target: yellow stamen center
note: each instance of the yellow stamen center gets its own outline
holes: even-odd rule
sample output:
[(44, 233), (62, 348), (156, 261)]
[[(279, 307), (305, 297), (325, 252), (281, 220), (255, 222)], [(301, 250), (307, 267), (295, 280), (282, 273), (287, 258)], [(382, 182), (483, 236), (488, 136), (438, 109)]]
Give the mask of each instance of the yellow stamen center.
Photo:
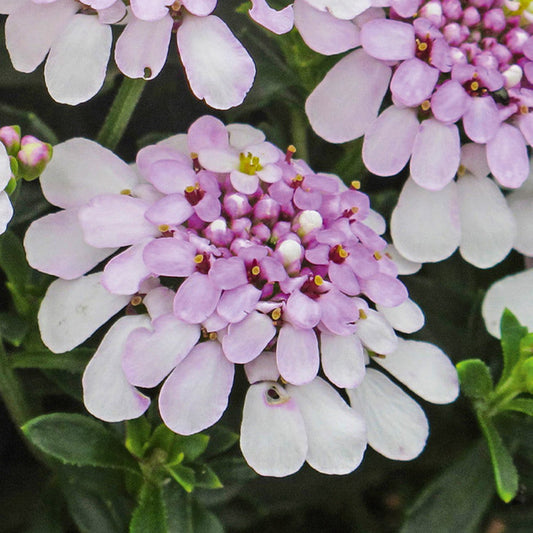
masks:
[(194, 258), (194, 262), (197, 264), (201, 264), (203, 262), (204, 258), (203, 254), (197, 254)]
[(254, 175), (263, 168), (260, 162), (259, 157), (253, 155), (249, 151), (248, 154), (240, 153), (239, 157), (240, 163), (239, 168), (240, 172), (250, 175)]
[(380, 260), (382, 257), (382, 256), (380, 252), (376, 251), (373, 255), (376, 260)]
[(524, 105), (521, 105), (520, 108), (520, 113), (523, 114), (528, 114), (529, 110), (528, 106)]
[(422, 42), (417, 39), (416, 41), (417, 43), (417, 47), (419, 51), (426, 51), (428, 47), (428, 45), (426, 42)]
[(281, 309), (278, 307), (273, 310), (271, 314), (273, 320), (279, 320), (279, 319), (281, 316)]
[(193, 193), (195, 189), (195, 186), (190, 185), (185, 188), (185, 192), (188, 193)]
[(367, 316), (363, 309), (359, 309), (359, 318), (362, 319), (366, 319), (367, 317)]
[(162, 224), (158, 226), (158, 230), (162, 233), (169, 231), (170, 227), (168, 224)]
[(120, 191), (120, 194), (123, 195), (131, 196), (132, 193), (130, 189), (124, 189)]
[(321, 286), (324, 282), (323, 278), (319, 275), (315, 275), (313, 282), (314, 282), (316, 286)]
[(351, 183), (351, 185), (354, 189), (359, 190), (361, 187), (361, 182), (358, 180), (353, 180)]
[(430, 101), (428, 100), (424, 100), (421, 105), (421, 109), (424, 111), (428, 111), (430, 109), (431, 105)]
[(260, 267), (256, 265), (257, 266), (252, 267), (251, 271), (252, 275), (257, 276), (260, 274)]
[(211, 332), (208, 334), (208, 338), (211, 340), (216, 340), (217, 338), (217, 333), (215, 332)]
[(289, 145), (287, 148), (287, 152), (290, 152), (294, 154), (296, 151), (296, 147), (293, 145)]
[(472, 91), (477, 91), (479, 88), (479, 83), (477, 81), (473, 81), (470, 86)]
[(344, 258), (348, 257), (348, 253), (343, 247), (339, 245), (337, 252), (340, 258)]

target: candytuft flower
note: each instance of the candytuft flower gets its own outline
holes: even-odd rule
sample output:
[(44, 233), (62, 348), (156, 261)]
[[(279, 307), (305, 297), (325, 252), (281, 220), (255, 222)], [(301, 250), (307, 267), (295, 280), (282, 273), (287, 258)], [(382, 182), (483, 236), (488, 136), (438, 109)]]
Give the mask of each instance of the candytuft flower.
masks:
[[(135, 171), (97, 143), (75, 138), (56, 147), (54, 160), (40, 179), (46, 199), (64, 209), (37, 220), (29, 227), (24, 243), (31, 266), (60, 278), (52, 283), (39, 310), (39, 322), (44, 343), (56, 353), (73, 349), (118, 312), (124, 311), (107, 332), (83, 376), (84, 402), (92, 414), (109, 422), (135, 418), (146, 410), (151, 400), (137, 389), (161, 386), (158, 402), (161, 416), (166, 425), (179, 434), (195, 433), (215, 423), (225, 411), (237, 366), (243, 364), (251, 385), (244, 405), (242, 450), (250, 465), (262, 474), (280, 476), (296, 471), (305, 461), (324, 473), (346, 473), (358, 467), (366, 446), (365, 419), (373, 419), (364, 409), (350, 407), (333, 387), (358, 390), (365, 381), (365, 365), (375, 353), (386, 360), (382, 365), (422, 396), (424, 377), (444, 393), (430, 401), (451, 401), (458, 392), (454, 368), (442, 352), (428, 356), (432, 369), (419, 363), (419, 371), (404, 373), (401, 362), (408, 355), (395, 331), (410, 333), (423, 326), (423, 313), (409, 298), (384, 239), (367, 225), (372, 213), (367, 196), (353, 187), (346, 187), (337, 176), (314, 173), (306, 163), (293, 157), (294, 147), (284, 152), (266, 142), (263, 132), (242, 124), (225, 125), (214, 117), (203, 116), (186, 133), (140, 150)], [(418, 353), (435, 352), (435, 347), (424, 344)], [(103, 271), (86, 274), (103, 261)], [(88, 167), (95, 178), (85, 179)]]

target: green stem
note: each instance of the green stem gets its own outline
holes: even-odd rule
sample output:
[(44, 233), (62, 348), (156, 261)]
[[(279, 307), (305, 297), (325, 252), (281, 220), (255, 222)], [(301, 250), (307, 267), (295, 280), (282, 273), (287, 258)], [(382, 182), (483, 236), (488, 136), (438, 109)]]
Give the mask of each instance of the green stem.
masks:
[(27, 401), (22, 385), (18, 377), (11, 367), (8, 357), (2, 342), (0, 340), (0, 394), (14, 422), (20, 428), (26, 422), (34, 416), (35, 414)]
[(97, 142), (108, 149), (113, 150), (116, 148), (121, 139), (132, 116), (146, 83), (145, 79), (134, 79), (125, 77), (114, 100), (110, 110), (100, 131), (97, 137)]
[(300, 109), (291, 109), (291, 131), (293, 143), (297, 150), (296, 155), (297, 158), (309, 161), (308, 139), (307, 130), (307, 120), (305, 114), (304, 115)]

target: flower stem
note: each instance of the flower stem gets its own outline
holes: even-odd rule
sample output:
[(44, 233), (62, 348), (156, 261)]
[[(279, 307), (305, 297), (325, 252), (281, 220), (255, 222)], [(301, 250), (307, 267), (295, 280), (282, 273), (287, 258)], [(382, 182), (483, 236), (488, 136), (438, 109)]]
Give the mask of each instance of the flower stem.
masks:
[(132, 116), (146, 83), (145, 79), (134, 79), (126, 77), (124, 78), (103, 125), (97, 137), (97, 142), (108, 149), (113, 150), (116, 148), (121, 139)]
[(27, 421), (35, 415), (27, 400), (21, 383), (18, 377), (13, 370), (9, 362), (8, 357), (2, 342), (0, 340), (0, 394), (8, 411), (12, 419), (19, 428)]
[(303, 114), (301, 110), (295, 109), (291, 109), (291, 131), (293, 143), (297, 150), (296, 157), (299, 159), (309, 160), (309, 158), (307, 128), (307, 120), (305, 114)]

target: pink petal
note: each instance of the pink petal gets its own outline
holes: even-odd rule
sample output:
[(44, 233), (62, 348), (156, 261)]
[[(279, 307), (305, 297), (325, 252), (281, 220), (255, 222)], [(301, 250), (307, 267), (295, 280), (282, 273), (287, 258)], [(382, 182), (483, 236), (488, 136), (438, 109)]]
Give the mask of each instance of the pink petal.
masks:
[(420, 105), (423, 101), (429, 98), (433, 92), (434, 88), (439, 76), (439, 70), (416, 58), (413, 58), (406, 61), (402, 62), (395, 72), (390, 83), (390, 88), (395, 100), (406, 106), (412, 107)]
[(361, 43), (365, 52), (374, 58), (389, 61), (396, 61), (409, 59), (414, 57), (415, 47), (415, 33), (412, 25), (399, 21), (384, 19), (375, 19), (369, 21), (364, 24), (361, 30)]
[(471, 140), (477, 143), (485, 143), (491, 139), (495, 134), (501, 121), (496, 104), (490, 95), (483, 97), (471, 97), (466, 110), (463, 116), (463, 125), (466, 133)]
[(194, 324), (201, 323), (213, 313), (218, 303), (221, 292), (219, 288), (215, 286), (208, 276), (195, 271), (191, 276), (184, 281), (177, 291), (174, 301), (174, 314), (183, 321)]
[(252, 19), (274, 33), (278, 34), (278, 35), (286, 33), (292, 29), (294, 18), (292, 6), (288, 6), (278, 11), (271, 8), (265, 0), (252, 0), (252, 7), (249, 11), (249, 14)]
[(284, 380), (295, 385), (300, 385), (310, 382), (316, 377), (319, 367), (319, 355), (318, 344), (315, 332), (311, 329), (301, 329), (285, 323), (280, 330), (278, 336), (276, 353), (278, 369)]
[(246, 284), (233, 289), (224, 291), (217, 306), (217, 313), (226, 320), (231, 323), (235, 323), (245, 319), (255, 308), (261, 296), (261, 291), (250, 284)]

